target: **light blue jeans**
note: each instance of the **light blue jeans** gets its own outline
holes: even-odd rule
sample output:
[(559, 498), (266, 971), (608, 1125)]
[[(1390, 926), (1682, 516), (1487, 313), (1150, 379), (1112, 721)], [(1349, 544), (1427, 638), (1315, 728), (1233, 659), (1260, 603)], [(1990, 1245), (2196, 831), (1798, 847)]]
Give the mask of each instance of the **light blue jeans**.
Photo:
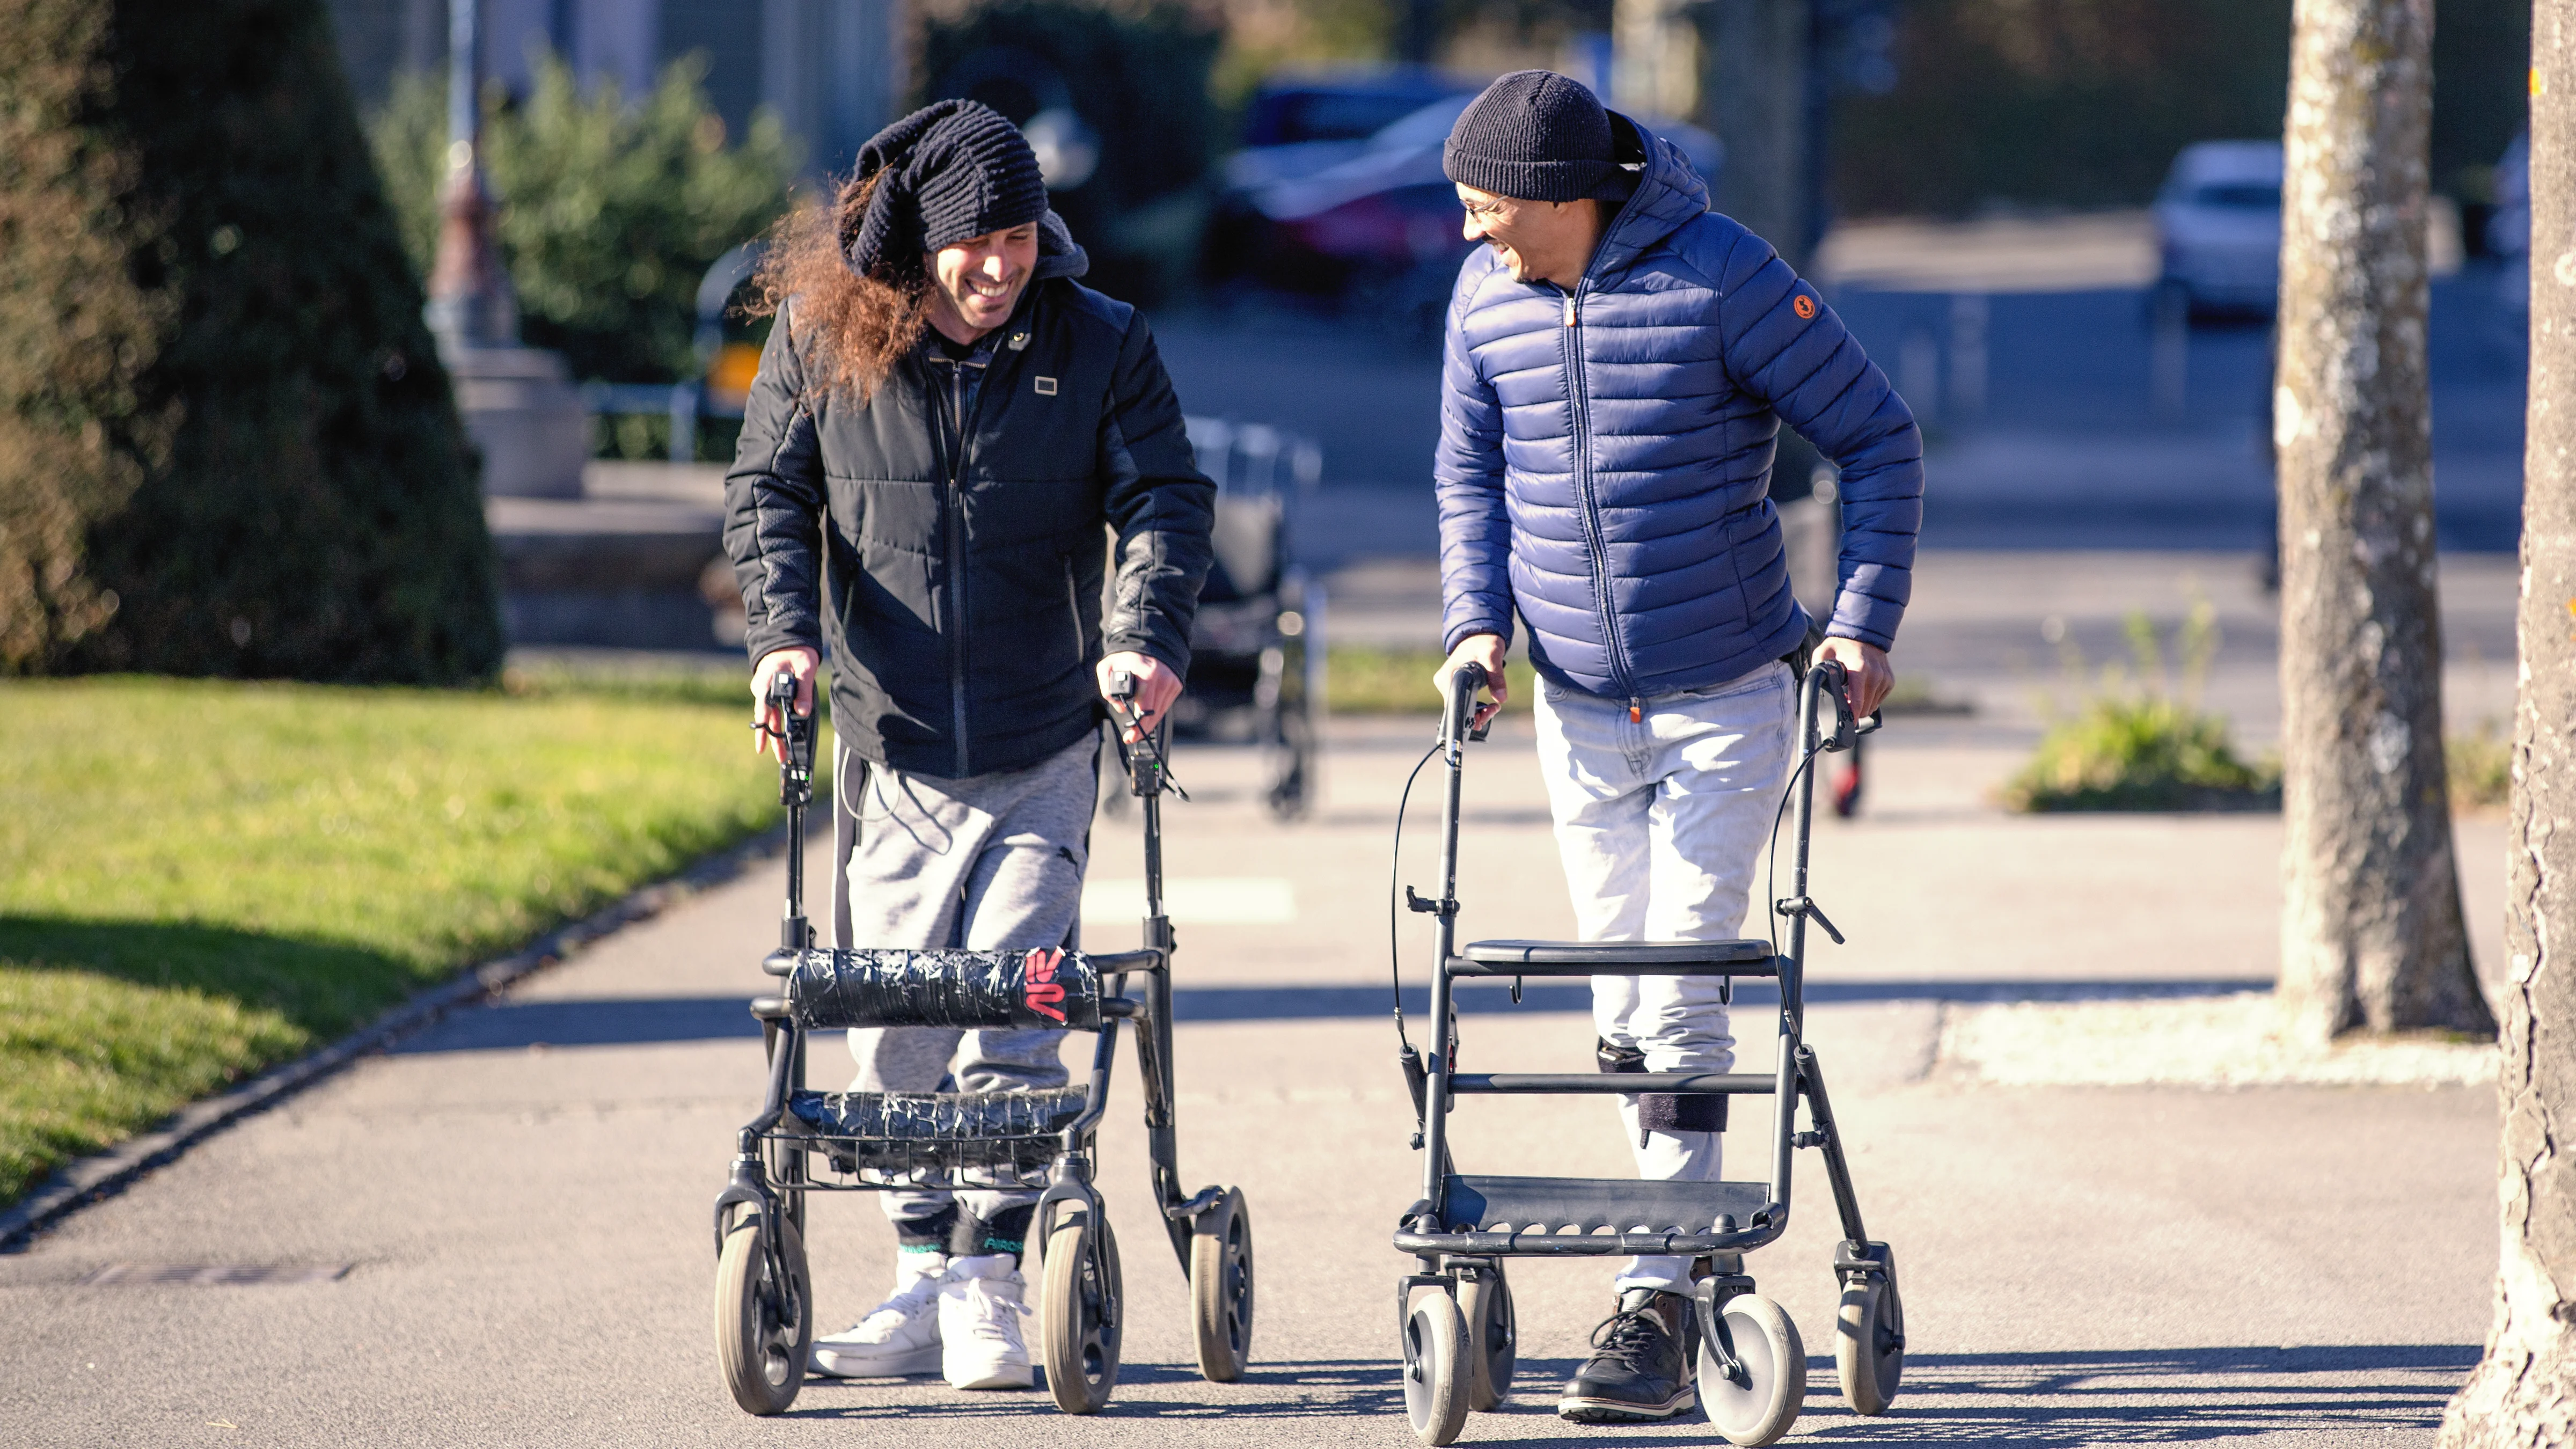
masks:
[[(1789, 667), (1776, 661), (1717, 687), (1645, 699), (1633, 721), (1628, 703), (1593, 696), (1540, 679), (1535, 710), (1541, 764), (1581, 939), (1596, 941), (1735, 939), (1738, 935), (1794, 747), (1796, 691)], [(1613, 1046), (1641, 1049), (1648, 1071), (1729, 1071), (1734, 1057), (1729, 1015), (1716, 978), (1605, 975), (1592, 978), (1596, 1032)], [(1640, 1131), (1637, 1097), (1619, 1097), (1621, 1117), (1642, 1179), (1713, 1181), (1721, 1176), (1721, 1133)], [(1689, 1291), (1689, 1259), (1648, 1255), (1628, 1260), (1617, 1287)]]

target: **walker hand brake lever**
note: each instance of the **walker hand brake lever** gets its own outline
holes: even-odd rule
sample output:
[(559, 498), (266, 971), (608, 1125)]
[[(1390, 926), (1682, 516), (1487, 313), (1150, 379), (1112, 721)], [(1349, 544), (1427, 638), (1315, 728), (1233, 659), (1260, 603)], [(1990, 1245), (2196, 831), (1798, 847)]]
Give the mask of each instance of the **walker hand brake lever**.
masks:
[(1776, 912), (1785, 917), (1811, 917), (1837, 946), (1847, 944), (1845, 938), (1811, 897), (1801, 896), (1779, 900), (1775, 904)]

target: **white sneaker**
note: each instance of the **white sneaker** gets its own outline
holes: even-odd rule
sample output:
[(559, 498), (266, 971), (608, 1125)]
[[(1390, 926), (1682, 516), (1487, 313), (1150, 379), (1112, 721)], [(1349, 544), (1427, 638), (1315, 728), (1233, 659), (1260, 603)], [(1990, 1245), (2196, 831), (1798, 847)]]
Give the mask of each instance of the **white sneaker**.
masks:
[(813, 1341), (810, 1363), (814, 1372), (833, 1377), (877, 1377), (933, 1373), (942, 1367), (940, 1297), (949, 1262), (943, 1253), (899, 1252), (896, 1291), (849, 1330)]
[(1031, 1311), (1024, 1305), (1024, 1283), (1013, 1255), (997, 1254), (955, 1258), (938, 1295), (938, 1329), (942, 1347), (942, 1370), (949, 1385), (959, 1389), (1033, 1388), (1034, 1372), (1022, 1334), (1021, 1317)]

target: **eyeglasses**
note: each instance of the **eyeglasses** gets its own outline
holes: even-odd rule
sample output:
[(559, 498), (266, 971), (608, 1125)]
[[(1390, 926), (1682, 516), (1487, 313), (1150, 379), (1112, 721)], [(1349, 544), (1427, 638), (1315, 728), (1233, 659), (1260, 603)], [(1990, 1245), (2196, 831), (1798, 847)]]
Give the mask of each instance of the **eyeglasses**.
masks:
[(1469, 219), (1477, 221), (1498, 220), (1508, 213), (1512, 205), (1508, 199), (1498, 199), (1490, 203), (1480, 205), (1461, 203), (1462, 208)]

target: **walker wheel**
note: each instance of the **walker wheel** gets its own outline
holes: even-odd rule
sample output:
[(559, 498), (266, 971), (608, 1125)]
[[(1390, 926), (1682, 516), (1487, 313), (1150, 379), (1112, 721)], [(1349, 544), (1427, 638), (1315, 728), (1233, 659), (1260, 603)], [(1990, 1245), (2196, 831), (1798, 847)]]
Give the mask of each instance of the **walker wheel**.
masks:
[(1516, 1318), (1511, 1290), (1499, 1263), (1491, 1269), (1461, 1280), (1459, 1302), (1468, 1335), (1467, 1357), (1470, 1370), (1469, 1408), (1478, 1412), (1494, 1411), (1508, 1398), (1516, 1365)]
[(1408, 1419), (1423, 1443), (1438, 1447), (1455, 1443), (1469, 1413), (1470, 1371), (1467, 1357), (1466, 1328), (1459, 1306), (1447, 1292), (1426, 1292), (1419, 1298), (1408, 1315), (1403, 1336), (1404, 1393)]
[(1760, 1294), (1734, 1295), (1718, 1307), (1718, 1329), (1741, 1368), (1731, 1376), (1720, 1368), (1714, 1345), (1703, 1334), (1698, 1365), (1698, 1393), (1711, 1424), (1725, 1438), (1738, 1446), (1767, 1446), (1783, 1436), (1799, 1414), (1805, 1393), (1806, 1362), (1803, 1345), (1794, 1324), (1778, 1304)]
[(1041, 1354), (1049, 1389), (1060, 1410), (1077, 1415), (1094, 1413), (1106, 1406), (1117, 1381), (1121, 1332), (1121, 1269), (1114, 1234), (1103, 1215), (1096, 1223), (1089, 1211), (1075, 1207), (1045, 1237), (1041, 1315)]
[(1887, 1271), (1881, 1280), (1848, 1282), (1841, 1294), (1835, 1348), (1836, 1373), (1846, 1399), (1855, 1414), (1870, 1416), (1884, 1415), (1898, 1391), (1903, 1367), (1904, 1345), (1903, 1311), (1891, 1256), (1882, 1260)]
[(766, 1248), (761, 1215), (750, 1206), (737, 1206), (721, 1243), (714, 1308), (719, 1364), (734, 1399), (746, 1412), (760, 1416), (778, 1415), (791, 1405), (801, 1389), (814, 1332), (809, 1272), (799, 1231), (783, 1212), (776, 1217), (788, 1283), (779, 1283)]
[(1248, 1363), (1255, 1300), (1253, 1238), (1247, 1203), (1240, 1189), (1229, 1189), (1213, 1208), (1199, 1216), (1193, 1227), (1189, 1273), (1198, 1364), (1203, 1377), (1212, 1382), (1237, 1382)]

